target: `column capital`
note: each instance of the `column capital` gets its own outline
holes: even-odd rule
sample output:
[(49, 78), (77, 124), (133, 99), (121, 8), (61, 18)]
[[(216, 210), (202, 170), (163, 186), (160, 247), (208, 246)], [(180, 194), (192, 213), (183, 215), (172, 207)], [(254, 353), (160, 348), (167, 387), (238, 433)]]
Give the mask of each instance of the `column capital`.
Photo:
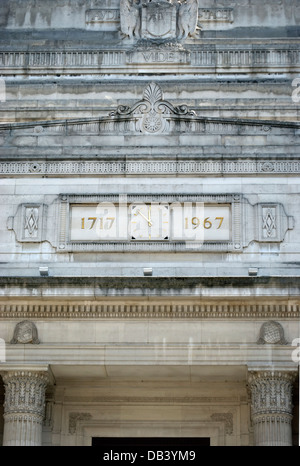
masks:
[(48, 384), (55, 384), (55, 379), (49, 365), (44, 364), (40, 365), (22, 365), (18, 364), (18, 365), (9, 364), (5, 363), (6, 364), (0, 364), (0, 375), (4, 382), (4, 378), (8, 375), (12, 376), (14, 374), (19, 377), (22, 373), (29, 374), (29, 373), (39, 375), (37, 374), (43, 375), (48, 378)]
[(14, 371), (22, 371), (29, 372), (27, 371), (44, 372), (49, 372), (49, 367), (51, 367), (47, 364), (10, 364), (6, 362), (7, 363), (0, 364), (0, 373), (1, 375), (7, 372)]
[(41, 439), (42, 425), (45, 413), (45, 394), (46, 388), (49, 382), (49, 376), (47, 371), (35, 370), (28, 370), (15, 368), (11, 368), (2, 372), (2, 377), (4, 384), (5, 391), (4, 412), (4, 430), (3, 445), (30, 445), (32, 446), (41, 444)]
[(248, 384), (250, 385), (256, 382), (262, 381), (263, 380), (268, 381), (275, 380), (279, 379), (289, 381), (287, 382), (293, 383), (295, 380), (298, 374), (298, 372), (294, 370), (285, 370), (287, 371), (272, 369), (273, 370), (266, 369), (262, 369), (260, 370), (249, 370), (248, 373)]
[(249, 371), (248, 378), (248, 386), (251, 396), (251, 410), (254, 433), (255, 445), (278, 445), (287, 446), (292, 444), (292, 439), (291, 426), (293, 405), (292, 404), (292, 392), (293, 384), (298, 373), (293, 371), (271, 370), (263, 370), (259, 371), (255, 371)]
[(45, 391), (49, 381), (49, 377), (46, 372), (34, 371), (10, 370), (1, 375), (4, 383), (6, 396), (5, 395), (4, 412), (4, 418), (11, 414), (30, 413), (39, 416), (43, 416), (44, 407)]
[(298, 373), (289, 371), (263, 370), (249, 372), (248, 379), (248, 384), (252, 397), (252, 411), (253, 415), (262, 414), (269, 414), (274, 413), (291, 415), (292, 409), (292, 386)]

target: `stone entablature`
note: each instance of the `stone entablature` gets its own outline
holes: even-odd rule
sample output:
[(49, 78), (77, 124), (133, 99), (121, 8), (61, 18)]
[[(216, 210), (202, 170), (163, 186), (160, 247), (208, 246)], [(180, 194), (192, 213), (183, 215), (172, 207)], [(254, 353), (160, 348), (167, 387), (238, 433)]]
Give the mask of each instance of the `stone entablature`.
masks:
[[(152, 318), (205, 319), (260, 319), (268, 320), (289, 319), (299, 321), (300, 311), (299, 293), (300, 287), (299, 277), (280, 277), (276, 278), (266, 277), (189, 277), (115, 277), (111, 276), (103, 277), (62, 277), (49, 275), (49, 277), (25, 277), (17, 279), (13, 277), (0, 277), (0, 317), (4, 319), (65, 318), (77, 319), (110, 318)], [(261, 345), (257, 345), (260, 333), (258, 328), (258, 333), (253, 340), (254, 344), (262, 349)], [(226, 297), (223, 296), (226, 289)]]

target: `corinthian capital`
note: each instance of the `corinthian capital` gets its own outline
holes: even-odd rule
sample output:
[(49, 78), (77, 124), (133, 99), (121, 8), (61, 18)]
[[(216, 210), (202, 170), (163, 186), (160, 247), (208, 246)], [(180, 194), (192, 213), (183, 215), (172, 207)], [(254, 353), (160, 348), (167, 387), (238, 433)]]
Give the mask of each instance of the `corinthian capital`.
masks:
[(291, 414), (292, 410), (292, 388), (296, 375), (294, 372), (272, 371), (258, 371), (254, 372), (250, 372), (248, 382), (251, 393), (252, 401), (252, 411), (253, 415), (260, 414), (269, 414), (274, 413)]
[(278, 371), (258, 371), (249, 373), (248, 384), (251, 394), (251, 399), (252, 421), (254, 429), (254, 444), (258, 446), (287, 446), (292, 445), (292, 431), (291, 426), (293, 405), (292, 404), (292, 393), (293, 383), (297, 373)]
[(38, 416), (43, 416), (45, 403), (45, 393), (46, 387), (49, 381), (47, 373), (38, 371), (25, 371), (18, 370), (14, 371), (8, 371), (2, 374), (3, 381), (5, 386), (5, 392), (4, 415), (26, 413), (34, 414)]

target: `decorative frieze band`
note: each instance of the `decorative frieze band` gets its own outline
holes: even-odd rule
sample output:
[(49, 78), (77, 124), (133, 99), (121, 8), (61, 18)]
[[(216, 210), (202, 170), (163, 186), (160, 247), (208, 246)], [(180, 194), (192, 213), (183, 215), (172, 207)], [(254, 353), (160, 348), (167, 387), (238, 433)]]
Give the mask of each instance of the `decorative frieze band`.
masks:
[(99, 161), (86, 161), (82, 162), (70, 161), (55, 162), (50, 161), (36, 162), (32, 161), (16, 162), (0, 162), (0, 174), (3, 176), (20, 176), (68, 175), (92, 175), (96, 176), (101, 175), (156, 175), (173, 176), (178, 174), (195, 176), (196, 175), (203, 175), (207, 176), (212, 175), (263, 175), (270, 174), (275, 175), (296, 174), (300, 174), (300, 161), (296, 160), (282, 160), (271, 161), (257, 160), (242, 160), (232, 161), (228, 160), (182, 161), (138, 161), (134, 162), (126, 161), (113, 162)]
[(242, 304), (238, 303), (177, 303), (171, 304), (161, 303), (137, 304), (127, 303), (122, 304), (110, 302), (104, 303), (86, 302), (82, 303), (78, 302), (70, 302), (66, 303), (62, 302), (47, 304), (41, 302), (28, 304), (18, 303), (10, 303), (0, 304), (0, 317), (4, 319), (25, 318), (55, 318), (71, 319), (78, 318), (94, 319), (101, 318), (133, 319), (146, 318), (198, 319), (209, 318), (207, 319), (222, 318), (227, 319), (234, 318), (251, 319), (255, 318), (260, 319), (271, 319), (278, 318), (299, 319), (300, 315), (300, 302), (286, 303), (259, 303), (251, 302)]
[[(52, 73), (68, 74), (69, 72), (81, 74), (85, 71), (99, 73), (108, 72), (112, 69), (117, 73), (118, 67), (123, 74), (125, 67), (129, 69), (132, 62), (132, 50), (87, 50), (83, 51), (73, 50), (59, 51), (46, 50), (33, 52), (21, 51), (0, 51), (0, 66), (4, 74), (14, 73), (23, 74), (25, 68), (39, 74)], [(225, 49), (218, 49), (214, 46), (210, 48), (199, 50), (189, 46), (190, 59), (182, 62), (182, 68), (205, 68), (214, 72), (216, 66), (228, 73), (228, 68), (238, 68), (249, 67), (257, 68), (290, 66), (299, 67), (300, 63), (300, 51), (296, 49), (287, 49), (283, 47), (278, 49), (249, 49), (245, 48)], [(178, 64), (179, 54), (166, 49), (157, 49), (158, 54), (151, 53), (146, 49), (138, 54), (139, 63), (151, 68), (152, 63), (164, 65)], [(157, 72), (158, 67), (152, 72)]]

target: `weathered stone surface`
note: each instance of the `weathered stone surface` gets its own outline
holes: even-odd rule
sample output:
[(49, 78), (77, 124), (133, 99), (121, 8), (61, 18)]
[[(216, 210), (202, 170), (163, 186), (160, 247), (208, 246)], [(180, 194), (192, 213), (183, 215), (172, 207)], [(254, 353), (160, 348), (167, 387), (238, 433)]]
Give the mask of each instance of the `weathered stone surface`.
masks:
[[(0, 445), (3, 437), (3, 415), (7, 420), (4, 442), (55, 445), (91, 445), (93, 437), (159, 436), (164, 437), (209, 437), (212, 445), (250, 445), (283, 442), (273, 425), (283, 428), (286, 444), (291, 444), (291, 427), (298, 442), (298, 426), (289, 421), (300, 410), (296, 400), (293, 412), (290, 393), (299, 389), (289, 376), (299, 368), (300, 302), (299, 104), (300, 96), (299, 9), (298, 0), (235, 0), (230, 2), (199, 0), (197, 14), (188, 16), (190, 30), (178, 23), (180, 8), (196, 2), (136, 1), (140, 15), (125, 18), (119, 0), (2, 0), (0, 16), (0, 206), (0, 343), (5, 346), (5, 361), (1, 360), (0, 371), (7, 384), (9, 400), (0, 382), (0, 397), (7, 409), (0, 412)], [(40, 404), (34, 418), (16, 401), (23, 390)], [(39, 398), (31, 375), (49, 372), (51, 386)], [(262, 376), (255, 389), (252, 385), (255, 440), (251, 425), (248, 372)], [(24, 321), (37, 332), (39, 343), (29, 335), (13, 336)], [(271, 395), (284, 380), (291, 381), (281, 400)], [(119, 215), (126, 204), (129, 223), (124, 227)], [(163, 228), (155, 230), (161, 212), (165, 212)], [(257, 409), (257, 401), (263, 398), (266, 383), (268, 400)], [(197, 232), (194, 244), (183, 234)], [(274, 335), (271, 320), (285, 337)], [(116, 238), (117, 215), (121, 236)]]

